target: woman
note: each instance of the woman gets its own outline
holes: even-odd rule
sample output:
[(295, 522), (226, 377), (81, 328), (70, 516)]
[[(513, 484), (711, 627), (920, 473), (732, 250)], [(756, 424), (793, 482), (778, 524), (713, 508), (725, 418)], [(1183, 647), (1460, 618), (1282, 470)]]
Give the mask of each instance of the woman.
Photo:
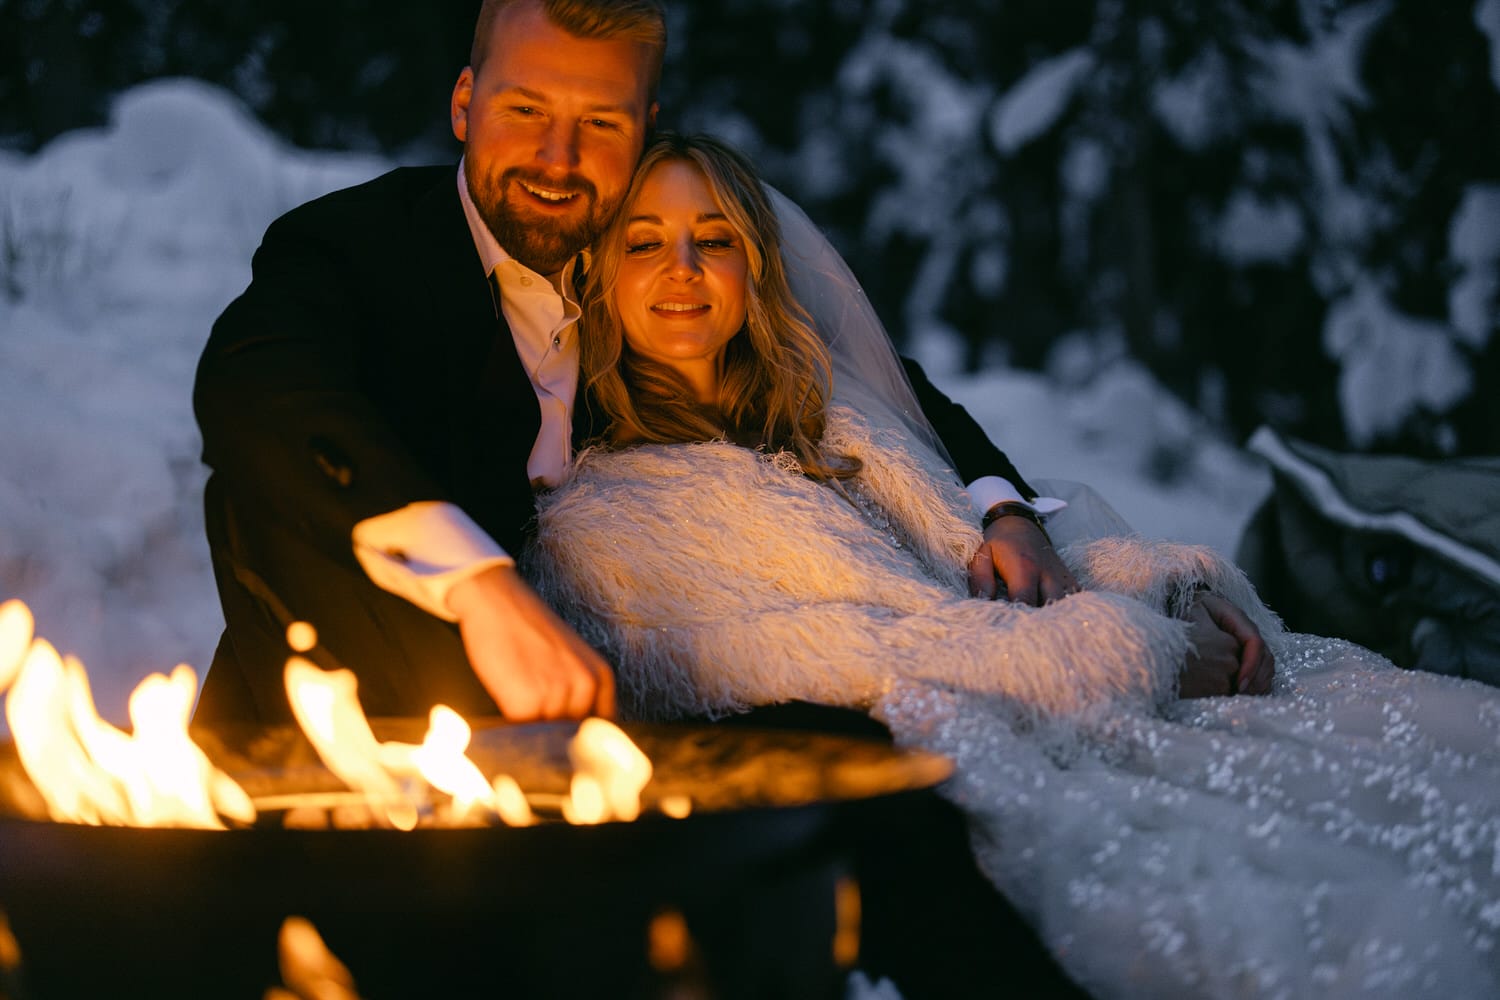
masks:
[[(1085, 590), (1040, 608), (967, 597), (964, 566), (979, 542), (978, 521), (904, 386), (892, 351), (855, 286), (791, 206), (776, 204), (790, 235), (782, 245), (772, 205), (745, 163), (714, 141), (665, 137), (648, 149), (618, 220), (599, 245), (585, 301), (584, 377), (610, 426), (605, 444), (581, 457), (572, 480), (542, 502), (532, 569), (541, 591), (617, 664), (622, 708), (644, 718), (723, 713), (792, 698), (864, 708), (904, 742), (946, 752), (957, 765), (946, 792), (970, 814), (977, 856), (993, 881), (1030, 916), (1072, 976), (1097, 996), (1483, 996), (1500, 988), (1495, 947), (1500, 917), (1500, 694), (1480, 685), (1404, 673), (1351, 644), (1284, 633), (1237, 570), (1204, 549), (1138, 540), (1084, 493), (1047, 525)], [(1182, 700), (1188, 616), (1208, 602), (1240, 608), (1274, 649), (1279, 671), (1271, 697)], [(844, 281), (844, 293), (798, 304), (788, 287), (809, 270)], [(1250, 664), (1239, 687), (1254, 691), (1268, 682), (1268, 660)]]

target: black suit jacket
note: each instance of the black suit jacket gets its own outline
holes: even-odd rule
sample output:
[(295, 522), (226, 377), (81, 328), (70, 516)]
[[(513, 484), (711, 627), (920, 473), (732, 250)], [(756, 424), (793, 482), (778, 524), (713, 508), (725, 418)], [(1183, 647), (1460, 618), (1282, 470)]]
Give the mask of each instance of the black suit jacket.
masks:
[[(209, 535), (229, 627), (213, 670), (232, 658), (252, 681), (280, 688), (284, 618), (311, 617), (303, 608), (353, 580), (365, 580), (352, 552), (351, 535), (356, 523), (416, 501), (435, 500), (458, 504), (507, 551), (520, 552), (535, 510), (526, 465), (541, 424), (538, 403), (475, 251), (457, 191), (454, 166), (401, 169), (301, 206), (272, 223), (253, 261), (253, 281), (216, 322), (198, 368), (194, 404), (212, 477), (206, 494)], [(915, 365), (907, 366), (919, 399), (966, 481), (988, 473), (1004, 476), (1031, 495), (1015, 469), (965, 412), (937, 391)], [(249, 612), (226, 591), (246, 584), (274, 613)], [(336, 574), (315, 586), (304, 580), (314, 562)], [(307, 553), (292, 560), (278, 554), (289, 537)], [(364, 627), (376, 627), (387, 612), (370, 610)], [(398, 710), (407, 699), (393, 689), (388, 695)], [(304, 592), (296, 603), (284, 597), (301, 586)], [(274, 538), (258, 530), (274, 524)]]
[(517, 548), (533, 505), (525, 464), (541, 423), (537, 400), (493, 299), (463, 215), (452, 166), (396, 170), (368, 183), (315, 200), (273, 222), (253, 260), (253, 282), (216, 322), (198, 370), (194, 402), (204, 441), (204, 459), (231, 495), (256, 495), (272, 514), (349, 554), (349, 536), (356, 522), (422, 499), (458, 503), (505, 548)]

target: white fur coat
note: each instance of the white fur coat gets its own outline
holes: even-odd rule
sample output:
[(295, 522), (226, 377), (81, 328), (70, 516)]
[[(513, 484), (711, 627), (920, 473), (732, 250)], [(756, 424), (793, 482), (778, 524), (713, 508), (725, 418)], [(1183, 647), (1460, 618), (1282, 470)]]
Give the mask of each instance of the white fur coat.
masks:
[(1018, 716), (1068, 716), (1117, 699), (1152, 706), (1172, 697), (1187, 646), (1183, 626), (1162, 614), (1200, 583), (1230, 594), (1241, 606), (1259, 607), (1240, 575), (1206, 550), (1121, 537), (1064, 545), (1063, 554), (1088, 590), (1041, 609), (968, 598), (964, 566), (982, 540), (967, 498), (942, 468), (928, 468), (891, 433), (873, 432), (846, 408), (833, 407), (824, 439), (828, 452), (859, 457), (864, 470), (844, 488), (809, 480), (786, 455), (768, 456), (725, 443), (643, 447), (581, 456), (572, 480), (543, 501), (530, 571), (542, 594), (617, 664), (622, 710), (651, 720), (742, 711), (750, 706), (796, 699), (870, 709), (901, 678), (1002, 696)]

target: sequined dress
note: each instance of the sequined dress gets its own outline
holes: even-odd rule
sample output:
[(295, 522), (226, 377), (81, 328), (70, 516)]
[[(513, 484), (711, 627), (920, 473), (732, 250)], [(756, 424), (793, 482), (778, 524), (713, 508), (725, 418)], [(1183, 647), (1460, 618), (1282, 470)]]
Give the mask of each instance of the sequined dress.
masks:
[[(957, 768), (943, 792), (967, 810), (980, 866), (1031, 920), (1073, 978), (1098, 997), (1495, 997), (1500, 984), (1500, 691), (1476, 683), (1402, 671), (1351, 643), (1284, 632), (1236, 569), (1204, 549), (1136, 539), (1084, 493), (1051, 526), (1063, 554), (1089, 589), (1039, 610), (967, 598), (962, 566), (980, 538), (960, 489), (892, 432), (869, 430), (850, 411), (832, 410), (824, 447), (864, 460), (861, 477), (842, 492), (802, 477), (793, 462), (716, 442), (584, 455), (572, 480), (543, 501), (529, 569), (542, 592), (617, 664), (623, 710), (651, 719), (722, 712), (793, 698), (860, 706), (884, 720), (900, 742), (949, 754)], [(1273, 695), (1181, 701), (1174, 696), (1186, 635), (1172, 611), (1200, 585), (1222, 593), (1254, 617), (1278, 657)]]

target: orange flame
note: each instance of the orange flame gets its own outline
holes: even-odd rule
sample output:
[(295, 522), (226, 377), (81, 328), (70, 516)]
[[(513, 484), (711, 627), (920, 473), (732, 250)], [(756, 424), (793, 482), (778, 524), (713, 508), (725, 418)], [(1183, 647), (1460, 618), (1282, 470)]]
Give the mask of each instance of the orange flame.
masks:
[(398, 780), (390, 764), (397, 764), (401, 771), (409, 771), (397, 752), (382, 754), (382, 746), (373, 733), (356, 697), (357, 678), (348, 670), (325, 671), (298, 655), (288, 659), (283, 677), (295, 718), (327, 767), (348, 786), (366, 796), (371, 806), (397, 829), (412, 830), (418, 823), (418, 804)]
[[(99, 716), (83, 665), (34, 635), (34, 618), (24, 603), (14, 600), (0, 604), (0, 693), (6, 693), (5, 710), (20, 761), (54, 820), (94, 824), (225, 828), (225, 819), (246, 825), (256, 821), (256, 805), (233, 779), (215, 767), (187, 732), (198, 682), (187, 665), (145, 678), (128, 699), (133, 733), (125, 733)], [(531, 801), (514, 779), (504, 773), (488, 779), (466, 754), (473, 734), (467, 721), (442, 704), (431, 709), (428, 731), (420, 744), (378, 741), (358, 701), (356, 677), (348, 670), (325, 671), (298, 654), (287, 660), (284, 680), (295, 718), (329, 770), (352, 789), (352, 793), (277, 796), (260, 802), (289, 808), (287, 822), (317, 826), (325, 804), (336, 825), (351, 811), (400, 829), (415, 829), (424, 813), (434, 814), (431, 788), (449, 797), (443, 821), (453, 824), (482, 822), (491, 813), (508, 825), (523, 826), (536, 822)], [(641, 792), (652, 777), (651, 762), (622, 730), (601, 718), (585, 719), (568, 749), (575, 772), (568, 795), (535, 798), (560, 804), (565, 820), (587, 824), (638, 818)], [(316, 631), (304, 622), (288, 629), (288, 643), (300, 654), (316, 646)], [(663, 799), (661, 809), (671, 816), (687, 816), (692, 805), (684, 795)]]
[(355, 675), (346, 670), (324, 671), (299, 656), (288, 659), (285, 677), (288, 694), (298, 721), (326, 765), (350, 787), (366, 795), (392, 825), (404, 830), (416, 827), (421, 810), (429, 805), (423, 783), (451, 797), (449, 824), (477, 822), (490, 812), (510, 825), (530, 825), (535, 819), (524, 794), (515, 780), (500, 774), (492, 783), (466, 754), (473, 733), (467, 722), (449, 707), (438, 704), (430, 712), (428, 729), (421, 744), (378, 741), (357, 699)]
[(575, 769), (569, 802), (564, 804), (564, 817), (575, 823), (596, 823), (611, 820), (632, 821), (640, 815), (640, 794), (652, 777), (652, 766), (649, 759), (621, 729), (605, 719), (595, 717), (583, 720), (569, 747), (569, 757)]
[(196, 689), (196, 677), (190, 667), (180, 665), (168, 676), (153, 673), (139, 685), (128, 703), (134, 734), (127, 734), (99, 717), (82, 664), (70, 657), (65, 661), (47, 641), (32, 637), (32, 616), (19, 601), (0, 606), (0, 680), (9, 682), (5, 713), (21, 762), (54, 820), (99, 825), (167, 826), (224, 829), (223, 816), (240, 823), (252, 823), (257, 812), (240, 786), (213, 765), (186, 733)]

